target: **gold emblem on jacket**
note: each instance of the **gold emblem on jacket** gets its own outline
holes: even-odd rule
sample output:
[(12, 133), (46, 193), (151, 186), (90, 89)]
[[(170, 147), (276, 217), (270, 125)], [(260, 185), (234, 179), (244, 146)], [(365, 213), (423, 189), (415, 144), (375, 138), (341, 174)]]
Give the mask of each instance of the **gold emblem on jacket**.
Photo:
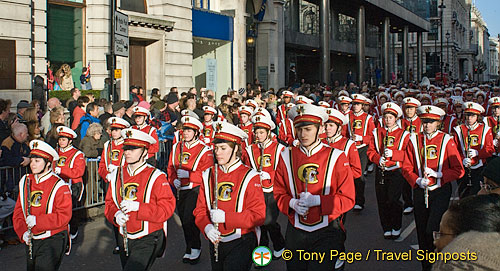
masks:
[(66, 165), (65, 164), (65, 163), (67, 159), (68, 158), (64, 156), (60, 156), (57, 162), (57, 166), (61, 167)]
[(353, 129), (361, 129), (362, 127), (362, 120), (354, 120), (353, 123)]
[(395, 138), (394, 136), (386, 136), (388, 137), (384, 137), (384, 143), (386, 147), (392, 147), (394, 146)]
[(31, 206), (34, 207), (39, 207), (41, 206), (43, 191), (31, 191), (30, 198)]
[[(269, 154), (264, 154), (263, 157), (263, 162), (262, 166), (264, 167), (268, 167), (271, 166), (271, 155)], [(261, 164), (261, 156), (258, 156), (257, 161), (259, 167)]]
[(183, 152), (181, 156), (180, 154), (181, 158), (180, 156), (179, 159), (182, 163), (183, 164), (187, 164), (189, 160), (191, 154), (187, 152)]
[(223, 201), (229, 201), (233, 198), (231, 198), (231, 194), (233, 191), (234, 184), (230, 182), (220, 182), (222, 183), (218, 183), (217, 192), (218, 196), (218, 200)]
[[(438, 158), (437, 153), (438, 153), (437, 146), (435, 145), (428, 145), (427, 144), (425, 153), (426, 155), (426, 159), (429, 160), (437, 159)], [(422, 155), (424, 151), (422, 147)]]
[(137, 199), (137, 195), (139, 184), (137, 183), (126, 183), (125, 185), (124, 183), (125, 200), (135, 200)]
[[(479, 136), (475, 134), (471, 134), (470, 137), (470, 146), (473, 147), (478, 146), (479, 144)], [(466, 142), (468, 145), (468, 141), (466, 138)]]
[(111, 153), (111, 160), (114, 161), (118, 161), (119, 156), (120, 154), (120, 150), (112, 150)]
[(314, 184), (318, 182), (317, 178), (319, 165), (317, 164), (309, 163), (303, 165), (299, 167), (298, 172), (298, 176), (299, 180), (305, 183)]

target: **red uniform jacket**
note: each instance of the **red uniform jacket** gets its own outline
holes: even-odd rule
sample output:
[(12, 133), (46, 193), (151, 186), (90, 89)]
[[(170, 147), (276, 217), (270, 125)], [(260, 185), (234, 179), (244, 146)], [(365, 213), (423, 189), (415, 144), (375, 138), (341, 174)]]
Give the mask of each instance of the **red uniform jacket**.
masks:
[(19, 181), (19, 196), (16, 203), (13, 215), (13, 223), (14, 229), (20, 240), (23, 240), (22, 236), (27, 230), (26, 220), (27, 212), (27, 176), (29, 176), (31, 193), (31, 210), (30, 214), (36, 216), (36, 224), (32, 229), (33, 239), (45, 239), (65, 230), (68, 230), (68, 224), (72, 215), (72, 203), (71, 192), (67, 183), (66, 183), (51, 171), (49, 171), (42, 176), (36, 177), (32, 174), (26, 175)]
[(85, 172), (86, 164), (84, 154), (73, 146), (69, 146), (64, 149), (58, 148), (59, 159), (56, 166), (61, 168), (61, 172), (59, 175), (64, 181), (73, 183), (77, 183), (82, 182), (82, 178)]
[(423, 177), (424, 165), (427, 164), (427, 167), (432, 169), (437, 172), (441, 172), (443, 177), (438, 179), (431, 177), (430, 179), (429, 189), (433, 190), (440, 187), (445, 184), (458, 179), (464, 175), (464, 170), (457, 146), (451, 136), (441, 131), (436, 131), (433, 135), (431, 139), (427, 138), (425, 143), (426, 147), (426, 159), (424, 159), (424, 133), (418, 134), (418, 137), (412, 136), (405, 153), (405, 159), (403, 163), (403, 175), (409, 184), (413, 187), (417, 188), (416, 181), (418, 177)]
[(110, 173), (109, 165), (123, 166), (124, 162), (123, 153), (123, 139), (121, 138), (117, 140), (110, 140), (105, 143), (104, 147), (99, 164), (99, 168), (98, 170), (99, 176), (107, 182), (106, 176)]
[(153, 137), (156, 141), (156, 143), (151, 145), (149, 149), (148, 150), (148, 158), (155, 156), (156, 153), (159, 152), (159, 139), (157, 134), (157, 130), (153, 126), (145, 124), (144, 124), (141, 126), (133, 125), (132, 128), (135, 129), (139, 130), (148, 134)]
[[(360, 161), (359, 154), (355, 145), (354, 141), (351, 140), (341, 135), (337, 135), (330, 139), (327, 139), (323, 141), (326, 145), (327, 144), (332, 147), (343, 151), (349, 161), (350, 167), (352, 171), (354, 179), (360, 178), (362, 174), (361, 165)], [(345, 127), (347, 126), (343, 126), (343, 128)]]
[(494, 117), (490, 115), (490, 116), (485, 117), (483, 122), (492, 129), (493, 137), (500, 132), (500, 128), (496, 128), (499, 126), (499, 122), (498, 122), (497, 118)]
[[(422, 130), (422, 124), (421, 120), (418, 116), (414, 116), (414, 118), (410, 120), (411, 119), (403, 118), (401, 120), (401, 124), (403, 129), (408, 132), (413, 133), (420, 133)], [(411, 128), (410, 130), (410, 126), (411, 124)]]
[(268, 140), (264, 143), (263, 160), (262, 158), (261, 151), (258, 144), (253, 144), (247, 147), (243, 153), (242, 158), (243, 163), (248, 166), (258, 171), (259, 171), (262, 164), (262, 170), (266, 172), (271, 176), (271, 180), (264, 180), (261, 182), (263, 191), (269, 193), (273, 191), (273, 187), (276, 170), (280, 154), (286, 147), (278, 143)]
[(383, 154), (385, 148), (390, 149), (393, 151), (392, 157), (386, 158), (385, 170), (390, 171), (395, 170), (402, 167), (403, 162), (405, 157), (405, 151), (409, 141), (410, 133), (402, 129), (396, 125), (387, 133), (387, 128), (376, 128), (373, 132), (373, 136), (369, 147), (367, 151), (367, 155), (370, 160), (374, 163), (378, 165), (381, 158)]
[[(181, 182), (180, 190), (184, 190), (191, 189), (200, 185), (202, 181), (202, 172), (213, 165), (213, 153), (209, 147), (199, 140), (197, 140), (190, 144), (184, 143), (182, 154), (182, 158), (181, 160), (180, 149), (181, 145), (177, 143), (173, 146), (167, 170), (169, 182), (173, 185), (174, 179), (179, 179)], [(189, 178), (177, 178), (177, 172), (178, 169), (189, 171)]]
[[(138, 211), (128, 213), (129, 217), (127, 224), (128, 239), (139, 239), (149, 234), (164, 228), (166, 222), (172, 215), (175, 209), (176, 201), (168, 182), (165, 173), (145, 163), (130, 174), (127, 164), (113, 171), (114, 175), (110, 182), (105, 201), (105, 216), (113, 224), (118, 227), (115, 221), (115, 214), (119, 209), (119, 205), (122, 201), (120, 172), (123, 168), (124, 188), (125, 199), (137, 201), (140, 203)], [(122, 227), (119, 227), (120, 233), (123, 235)]]
[(349, 116), (349, 126), (348, 126), (350, 133), (350, 138), (355, 134), (362, 136), (364, 140), (355, 142), (357, 148), (361, 148), (369, 144), (371, 140), (372, 135), (372, 131), (376, 128), (372, 117), (365, 112), (361, 112), (357, 114), (353, 112)]
[[(486, 164), (486, 159), (492, 156), (495, 151), (493, 143), (493, 136), (490, 128), (482, 123), (476, 123), (472, 128), (470, 132), (470, 148), (478, 151), (478, 156), (472, 158), (472, 162), (471, 169), (476, 169)], [(461, 151), (460, 153), (462, 161), (466, 156), (466, 150), (468, 145), (467, 134), (468, 129), (465, 124), (461, 124), (463, 125), (456, 126), (453, 131), (453, 135), (455, 140), (455, 143)]]
[(284, 119), (288, 117), (287, 116), (286, 104), (281, 104), (278, 108), (276, 118), (276, 122), (279, 123)]
[(245, 132), (248, 136), (248, 137), (245, 141), (242, 147), (245, 148), (253, 143), (253, 123), (252, 123), (249, 121), (246, 125), (240, 124), (238, 124), (238, 127)]
[[(222, 238), (221, 242), (228, 242), (239, 238), (243, 235), (255, 231), (255, 227), (260, 226), (264, 223), (266, 211), (266, 207), (259, 177), (256, 171), (242, 164), (239, 159), (225, 169), (219, 165), (217, 174), (218, 208), (225, 212), (225, 223), (219, 224), (219, 228)], [(212, 209), (214, 201), (214, 181), (213, 167), (204, 172), (203, 180), (198, 198), (196, 207), (193, 212), (195, 218), (195, 222), (201, 232), (204, 232), (205, 227), (212, 223), (210, 219), (210, 210)]]
[(292, 145), (294, 140), (295, 140), (295, 130), (293, 126), (293, 122), (288, 118), (283, 118), (279, 124), (278, 139), (286, 143), (290, 146)]
[(209, 123), (203, 122), (203, 137), (204, 143), (208, 145), (208, 146), (212, 146), (212, 142), (214, 138), (215, 134), (215, 131), (212, 124), (214, 123), (211, 120)]
[[(310, 232), (326, 227), (329, 223), (348, 211), (354, 206), (355, 196), (354, 180), (348, 160), (342, 151), (331, 147), (318, 141), (309, 151), (305, 150), (302, 146), (296, 147), (288, 147), (281, 154), (281, 158), (278, 163), (274, 187), (274, 194), (278, 207), (282, 213), (288, 216), (289, 221), (294, 227)], [(321, 201), (319, 206), (309, 208), (307, 219), (297, 214), (293, 209), (289, 207), (289, 203), (292, 198), (300, 199), (300, 193), (305, 191), (305, 184), (307, 180), (308, 186), (308, 192), (314, 195), (320, 195)]]

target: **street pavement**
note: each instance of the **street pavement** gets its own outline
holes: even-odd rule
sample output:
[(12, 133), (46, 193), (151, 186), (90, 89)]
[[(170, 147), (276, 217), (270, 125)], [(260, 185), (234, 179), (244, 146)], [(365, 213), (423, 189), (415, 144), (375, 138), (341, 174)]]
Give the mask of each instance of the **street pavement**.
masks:
[[(361, 213), (349, 212), (347, 216), (346, 227), (347, 233), (346, 252), (361, 253), (361, 260), (352, 259), (352, 263), (346, 265), (345, 270), (420, 270), (420, 264), (416, 259), (416, 251), (411, 247), (417, 244), (416, 232), (414, 228), (414, 219), (413, 214), (403, 217), (402, 238), (407, 235), (403, 240), (384, 240), (378, 216), (374, 186), (374, 174), (369, 174), (365, 192), (366, 200), (366, 207)], [(60, 270), (121, 270), (119, 256), (111, 254), (115, 244), (111, 228), (103, 216), (99, 216), (81, 226), (79, 235), (76, 242), (73, 246), (70, 256), (64, 256)], [(208, 242), (203, 237), (201, 261), (196, 265), (183, 264), (181, 259), (184, 253), (185, 247), (182, 230), (175, 218), (171, 218), (168, 222), (167, 250), (164, 258), (158, 258), (154, 264), (152, 270), (178, 270), (182, 271), (199, 270), (210, 270), (210, 264), (208, 252)], [(24, 245), (10, 245), (0, 250), (0, 270), (14, 271), (19, 270), (26, 270)], [(380, 250), (379, 255), (383, 252), (401, 253), (411, 251), (412, 260), (388, 260), (378, 259), (376, 250)], [(286, 270), (286, 265), (284, 259), (273, 261), (262, 270)], [(282, 226), (282, 232), (285, 233), (287, 222), (284, 216), (280, 215), (279, 222)], [(384, 254), (389, 257), (399, 254)]]

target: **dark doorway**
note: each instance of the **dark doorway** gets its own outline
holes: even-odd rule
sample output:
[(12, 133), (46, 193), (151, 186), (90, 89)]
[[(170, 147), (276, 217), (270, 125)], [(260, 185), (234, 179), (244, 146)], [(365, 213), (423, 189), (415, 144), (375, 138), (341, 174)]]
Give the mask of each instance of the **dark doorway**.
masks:
[(142, 42), (130, 40), (129, 68), (129, 85), (141, 86), (145, 89), (147, 88), (146, 83), (146, 44)]

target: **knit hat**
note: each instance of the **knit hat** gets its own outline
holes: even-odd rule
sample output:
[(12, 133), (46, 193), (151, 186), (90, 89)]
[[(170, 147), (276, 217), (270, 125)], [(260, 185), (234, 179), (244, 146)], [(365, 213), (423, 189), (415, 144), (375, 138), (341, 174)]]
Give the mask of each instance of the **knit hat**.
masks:
[(169, 93), (166, 100), (167, 104), (173, 104), (179, 101), (178, 97), (176, 93)]
[(241, 95), (243, 95), (245, 92), (246, 91), (245, 88), (241, 88), (238, 90), (238, 94)]
[(121, 108), (125, 108), (125, 104), (121, 102), (116, 102), (118, 103), (114, 103), (112, 106), (113, 112), (115, 112), (121, 109)]

